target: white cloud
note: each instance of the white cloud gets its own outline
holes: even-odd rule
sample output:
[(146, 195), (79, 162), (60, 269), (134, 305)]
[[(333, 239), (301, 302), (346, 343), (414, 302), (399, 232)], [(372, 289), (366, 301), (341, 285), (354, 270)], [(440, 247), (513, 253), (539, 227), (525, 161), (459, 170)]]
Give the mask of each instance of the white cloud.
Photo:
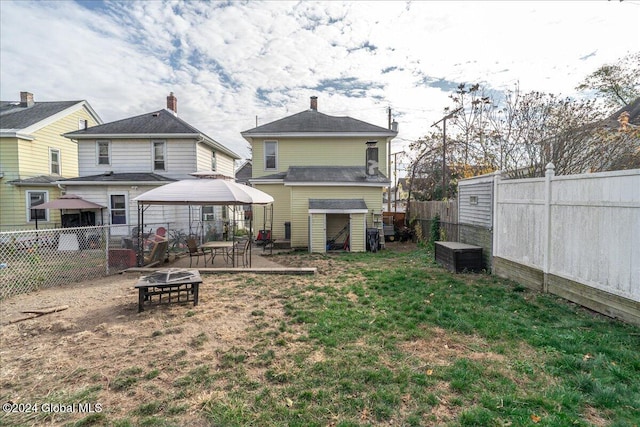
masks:
[(309, 95), (319, 95), (319, 110), (330, 114), (347, 115), (386, 127), (386, 108), (391, 105), (401, 125), (397, 146), (424, 135), (450, 104), (446, 88), (461, 82), (478, 82), (502, 90), (519, 81), (521, 88), (570, 95), (579, 81), (601, 65), (640, 49), (640, 6), (638, 2), (547, 1), (527, 2), (400, 2), (396, 1), (312, 2), (271, 1), (263, 2), (118, 2), (87, 8), (71, 1), (41, 2), (0, 2), (0, 94), (3, 100), (17, 99), (20, 90), (32, 91), (37, 100), (87, 99), (106, 122), (162, 108), (170, 90), (177, 94), (180, 117), (243, 155), (249, 154), (239, 132), (254, 127), (257, 115), (260, 124), (309, 108)]

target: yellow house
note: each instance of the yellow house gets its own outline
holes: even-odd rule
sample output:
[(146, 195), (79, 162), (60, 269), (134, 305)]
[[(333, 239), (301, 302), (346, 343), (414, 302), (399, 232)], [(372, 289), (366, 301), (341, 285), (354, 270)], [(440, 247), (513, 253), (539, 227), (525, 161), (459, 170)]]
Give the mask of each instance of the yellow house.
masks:
[(29, 208), (35, 205), (59, 198), (61, 190), (54, 182), (62, 178), (78, 177), (78, 151), (77, 144), (61, 135), (68, 132), (103, 123), (101, 119), (86, 101), (69, 101), (35, 102), (33, 94), (26, 92), (20, 92), (20, 101), (0, 101), (0, 230), (34, 228), (37, 216), (39, 227), (51, 227), (60, 225), (60, 210), (37, 210)]
[(351, 118), (331, 116), (318, 112), (317, 97), (311, 97), (310, 109), (240, 133), (251, 145), (253, 154), (252, 185), (274, 197), (273, 211), (258, 208), (255, 213), (256, 229), (271, 229), (272, 237), (277, 241), (290, 242), (291, 247), (322, 253), (334, 249), (365, 251), (367, 247), (367, 229), (382, 229), (382, 190), (390, 184), (385, 172), (387, 168), (388, 144), (398, 132)]

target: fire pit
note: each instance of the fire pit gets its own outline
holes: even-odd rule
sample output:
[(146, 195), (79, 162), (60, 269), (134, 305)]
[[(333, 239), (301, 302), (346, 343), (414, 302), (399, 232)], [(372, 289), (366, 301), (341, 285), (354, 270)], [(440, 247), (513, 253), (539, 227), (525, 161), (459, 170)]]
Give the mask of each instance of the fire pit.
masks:
[(142, 312), (144, 303), (153, 304), (164, 304), (189, 302), (193, 301), (195, 307), (198, 303), (198, 299), (199, 285), (202, 281), (198, 270), (173, 268), (159, 270), (149, 275), (141, 277), (135, 286), (139, 291), (138, 312)]

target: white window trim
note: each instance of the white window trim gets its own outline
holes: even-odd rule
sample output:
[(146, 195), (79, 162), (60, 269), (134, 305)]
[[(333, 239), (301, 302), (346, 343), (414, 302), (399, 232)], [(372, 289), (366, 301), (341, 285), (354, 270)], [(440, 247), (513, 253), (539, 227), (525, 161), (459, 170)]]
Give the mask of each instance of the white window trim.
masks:
[[(263, 142), (263, 161), (264, 171), (277, 171), (278, 169), (279, 157), (279, 150), (278, 145), (279, 145), (277, 140), (266, 140), (264, 141)], [(267, 158), (266, 147), (268, 143), (274, 143), (275, 145), (275, 168), (267, 168)]]
[[(152, 140), (151, 143), (152, 170), (152, 172), (159, 171), (167, 171), (167, 142), (164, 140)], [(162, 143), (163, 145), (163, 159), (164, 167), (161, 169), (156, 169), (155, 165), (156, 161), (155, 152), (155, 144), (157, 144), (158, 143)]]
[(78, 130), (84, 130), (88, 128), (88, 120), (86, 119), (78, 119)]
[[(49, 166), (50, 174), (53, 175), (61, 175), (62, 173), (61, 158), (61, 150), (57, 148), (53, 147), (49, 147)], [(57, 163), (58, 171), (56, 172), (53, 171), (53, 152), (57, 153)]]
[[(129, 194), (126, 192), (114, 192), (112, 193), (108, 193), (107, 197), (108, 209), (108, 216), (109, 214), (108, 220), (110, 225), (118, 226), (122, 226), (129, 225), (130, 221), (129, 220)], [(125, 224), (112, 224), (112, 203), (111, 196), (124, 196), (125, 208), (124, 207), (125, 213)]]
[[(30, 211), (31, 209), (30, 201), (31, 197), (30, 198), (31, 193), (44, 193), (44, 202), (42, 203), (47, 203), (49, 200), (49, 192), (46, 190), (28, 190), (25, 192), (26, 202), (26, 217), (27, 223), (35, 223), (36, 221), (31, 219)], [(37, 220), (44, 222), (49, 222), (49, 209), (45, 209), (45, 218), (42, 220)]]
[[(97, 140), (96, 143), (96, 165), (99, 166), (107, 166), (111, 165), (111, 158), (112, 146), (111, 141), (107, 140)], [(106, 143), (107, 145), (108, 164), (101, 164), (100, 161), (100, 145), (102, 143)]]

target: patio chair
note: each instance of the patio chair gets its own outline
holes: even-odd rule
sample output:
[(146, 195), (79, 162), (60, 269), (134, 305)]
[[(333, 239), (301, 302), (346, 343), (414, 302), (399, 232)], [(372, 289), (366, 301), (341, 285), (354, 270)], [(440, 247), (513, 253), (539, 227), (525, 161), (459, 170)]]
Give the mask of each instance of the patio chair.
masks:
[(269, 245), (273, 245), (274, 241), (272, 238), (271, 230), (259, 230), (258, 235), (256, 239), (256, 245), (258, 246), (262, 246), (263, 248), (263, 252), (267, 247)]
[[(235, 256), (236, 259), (241, 260), (243, 267), (247, 267), (249, 264), (249, 255), (250, 257), (249, 249), (251, 242), (250, 238), (243, 241), (239, 241), (235, 243), (234, 248), (228, 250), (228, 256), (230, 257)], [(237, 266), (239, 264), (234, 264)]]
[(168, 241), (164, 240), (162, 241), (154, 242), (151, 251), (149, 255), (144, 257), (144, 265), (149, 266), (163, 263), (165, 259), (168, 248)]
[(190, 267), (192, 266), (192, 262), (193, 258), (196, 258), (196, 265), (198, 265), (200, 257), (203, 257), (205, 266), (206, 268), (206, 261), (207, 253), (202, 249), (198, 247), (196, 240), (192, 237), (187, 239), (188, 252), (190, 259)]

